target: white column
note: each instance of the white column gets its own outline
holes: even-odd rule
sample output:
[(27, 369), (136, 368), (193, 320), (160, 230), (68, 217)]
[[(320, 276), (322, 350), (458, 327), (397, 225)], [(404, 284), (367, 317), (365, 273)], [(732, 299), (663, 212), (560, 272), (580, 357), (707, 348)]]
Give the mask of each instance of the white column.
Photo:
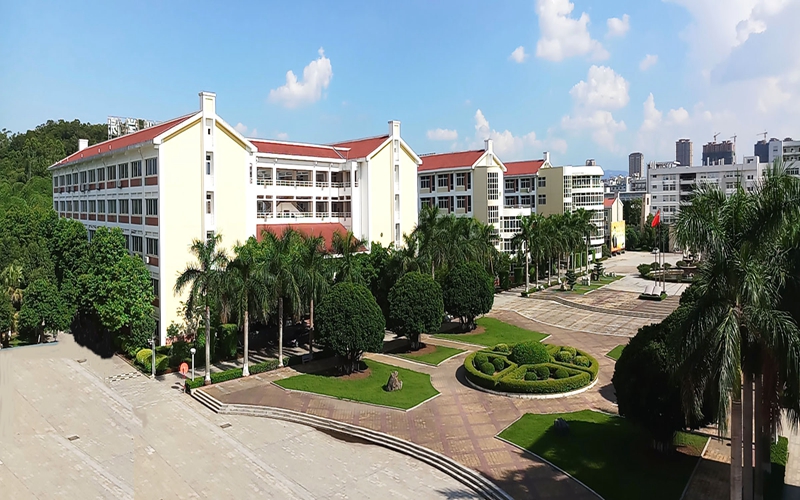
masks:
[(361, 207), (361, 197), (360, 195), (363, 183), (359, 183), (359, 187), (356, 187), (355, 183), (357, 176), (357, 162), (353, 160), (350, 164), (351, 198), (351, 215), (352, 231), (356, 238), (360, 238), (363, 236), (362, 232)]

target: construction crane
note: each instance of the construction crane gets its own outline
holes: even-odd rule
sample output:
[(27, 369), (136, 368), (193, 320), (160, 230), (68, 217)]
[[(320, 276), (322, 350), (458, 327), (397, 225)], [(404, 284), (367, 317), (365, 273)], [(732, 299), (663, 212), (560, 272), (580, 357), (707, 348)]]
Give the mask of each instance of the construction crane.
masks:
[(730, 138), (733, 139), (734, 145), (736, 144), (737, 135), (735, 134)]
[(755, 135), (760, 136), (758, 135), (763, 136), (763, 140), (766, 141), (767, 133), (767, 131), (765, 131), (765, 132), (757, 134)]
[(715, 133), (714, 135), (713, 133), (714, 143), (718, 142), (717, 141), (717, 137), (721, 134), (719, 133)]

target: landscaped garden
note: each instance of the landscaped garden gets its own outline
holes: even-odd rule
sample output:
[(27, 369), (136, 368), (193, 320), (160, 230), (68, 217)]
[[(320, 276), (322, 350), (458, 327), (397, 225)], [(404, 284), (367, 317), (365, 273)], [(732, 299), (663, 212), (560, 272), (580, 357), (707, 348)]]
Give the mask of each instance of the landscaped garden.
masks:
[(464, 350), (448, 347), (435, 345), (429, 344), (431, 345), (426, 345), (419, 350), (399, 353), (395, 354), (398, 356), (412, 361), (419, 362), (435, 366), (452, 357), (465, 351)]
[[(498, 436), (543, 458), (570, 474), (607, 500), (647, 498), (651, 500), (679, 500), (707, 441), (706, 437), (680, 432), (676, 434), (672, 448), (664, 453), (652, 449), (650, 434), (624, 418), (586, 410), (572, 413), (539, 415), (525, 414)], [(563, 418), (569, 426), (568, 430), (559, 433), (554, 427), (554, 419)]]
[(588, 386), (597, 376), (599, 365), (595, 359), (586, 353), (569, 346), (547, 345), (531, 341), (526, 341), (511, 345), (502, 343), (471, 354), (465, 359), (464, 364), (467, 379), (477, 386), (500, 392), (535, 394), (554, 394), (570, 392)]
[(530, 341), (539, 342), (548, 336), (538, 332), (528, 330), (511, 325), (490, 317), (484, 317), (477, 320), (477, 328), (471, 332), (465, 333), (443, 333), (435, 334), (434, 337), (448, 340), (452, 340), (489, 347), (494, 346), (500, 343), (513, 344), (526, 341)]
[[(592, 280), (589, 285), (580, 284), (580, 280), (574, 284), (571, 290), (564, 290), (564, 292), (583, 295), (589, 292), (600, 288), (622, 278), (622, 276), (602, 276), (597, 280)], [(557, 286), (550, 288), (556, 291), (561, 291)]]
[(608, 357), (615, 360), (615, 361), (619, 360), (620, 357), (622, 353), (625, 348), (625, 345), (618, 345), (608, 353), (607, 354)]
[[(371, 360), (363, 360), (361, 370), (348, 375), (342, 375), (335, 369), (325, 373), (311, 374), (304, 374), (276, 381), (277, 385), (286, 389), (315, 393), (353, 401), (369, 403), (403, 409), (409, 409), (438, 394), (437, 390), (432, 386), (429, 375)], [(399, 379), (403, 384), (401, 390), (389, 391), (385, 387), (392, 371), (397, 371)]]

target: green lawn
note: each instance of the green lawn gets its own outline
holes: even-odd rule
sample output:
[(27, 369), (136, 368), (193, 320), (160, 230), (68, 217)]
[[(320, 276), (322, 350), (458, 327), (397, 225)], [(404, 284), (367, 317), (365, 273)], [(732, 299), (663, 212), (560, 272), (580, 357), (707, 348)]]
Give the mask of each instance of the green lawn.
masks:
[(472, 334), (474, 333), (437, 334), (433, 337), (450, 340), (453, 340), (485, 346), (492, 347), (499, 343), (514, 344), (519, 342), (532, 340), (539, 342), (548, 336), (541, 333), (523, 329), (513, 325), (508, 324), (493, 318), (485, 317), (477, 320), (477, 324), (485, 329), (484, 333)]
[[(398, 367), (385, 364), (371, 360), (365, 360), (366, 365), (370, 368), (371, 372), (368, 377), (350, 380), (330, 374), (302, 374), (274, 382), (283, 388), (332, 396), (341, 399), (370, 403), (404, 409), (411, 408), (439, 393), (431, 384), (429, 375)], [(403, 386), (402, 390), (391, 392), (385, 391), (383, 387), (387, 382), (392, 371), (397, 371)]]
[[(651, 449), (647, 434), (622, 418), (588, 410), (571, 413), (542, 415), (525, 414), (499, 436), (544, 458), (567, 472), (585, 484), (607, 500), (622, 500), (646, 498), (650, 500), (678, 500), (693, 470), (707, 438), (685, 433), (679, 433), (675, 443), (696, 450), (697, 457), (681, 453), (661, 454)], [(560, 417), (568, 421), (570, 428), (566, 436), (557, 435), (552, 427), (555, 419)]]
[[(622, 278), (621, 276), (613, 277), (603, 276), (600, 280), (592, 281), (590, 285), (581, 285), (579, 276), (578, 281), (574, 286), (572, 291), (565, 291), (565, 293), (570, 293), (583, 295), (590, 291), (598, 289), (606, 285), (618, 280)], [(557, 291), (561, 291), (559, 290), (558, 285), (552, 289)]]
[(608, 353), (607, 352), (607, 356), (615, 360), (616, 361), (618, 361), (625, 347), (625, 345), (618, 345)]
[(424, 354), (416, 354), (415, 352), (401, 353), (396, 354), (397, 356), (414, 361), (437, 366), (445, 360), (464, 351), (465, 350), (441, 346), (435, 346), (435, 351)]

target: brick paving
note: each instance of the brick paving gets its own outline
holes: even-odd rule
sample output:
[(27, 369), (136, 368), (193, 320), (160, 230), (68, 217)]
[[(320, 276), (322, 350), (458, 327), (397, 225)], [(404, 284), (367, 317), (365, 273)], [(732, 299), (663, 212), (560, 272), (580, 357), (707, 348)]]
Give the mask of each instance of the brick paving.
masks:
[[(286, 391), (267, 382), (295, 374), (293, 370), (287, 369), (212, 386), (206, 391), (224, 403), (263, 405), (290, 409), (329, 418), (383, 432), (413, 442), (450, 457), (490, 478), (515, 498), (536, 499), (588, 499), (596, 497), (577, 483), (548, 465), (493, 437), (526, 413), (552, 413), (576, 411), (588, 408), (617, 413), (610, 381), (613, 370), (613, 361), (603, 355), (621, 342), (617, 338), (570, 331), (533, 321), (511, 311), (496, 310), (490, 315), (506, 322), (551, 335), (547, 342), (575, 346), (595, 356), (601, 365), (598, 383), (591, 389), (581, 394), (567, 398), (544, 400), (515, 399), (492, 395), (470, 388), (465, 381), (462, 364), (465, 353), (450, 360), (437, 367), (424, 367), (414, 364), (413, 369), (431, 374), (433, 384), (441, 395), (409, 412), (332, 399), (307, 393)], [(400, 366), (413, 366), (396, 358), (374, 355), (378, 359)], [(441, 341), (429, 339), (432, 344)]]

